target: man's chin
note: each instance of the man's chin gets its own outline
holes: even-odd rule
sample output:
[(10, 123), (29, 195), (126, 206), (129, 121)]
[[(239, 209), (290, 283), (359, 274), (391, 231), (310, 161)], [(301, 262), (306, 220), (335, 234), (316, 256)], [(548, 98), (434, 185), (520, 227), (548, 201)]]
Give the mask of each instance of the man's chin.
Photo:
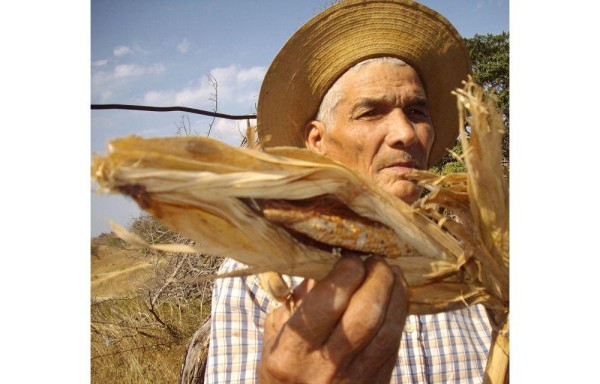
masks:
[(409, 204), (410, 204), (417, 200), (421, 195), (423, 189), (417, 186), (414, 182), (406, 180), (398, 180), (394, 182), (387, 184), (380, 184), (380, 187), (390, 193)]

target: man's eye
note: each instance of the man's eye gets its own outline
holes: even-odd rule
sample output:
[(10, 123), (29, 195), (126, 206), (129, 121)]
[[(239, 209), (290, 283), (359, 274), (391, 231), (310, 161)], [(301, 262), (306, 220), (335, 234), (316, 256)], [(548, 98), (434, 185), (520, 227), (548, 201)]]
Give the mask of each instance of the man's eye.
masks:
[(429, 116), (429, 114), (427, 110), (423, 108), (410, 108), (408, 112), (412, 115), (427, 117)]
[(359, 115), (359, 118), (367, 118), (376, 116), (380, 113), (375, 109), (371, 109), (363, 112)]

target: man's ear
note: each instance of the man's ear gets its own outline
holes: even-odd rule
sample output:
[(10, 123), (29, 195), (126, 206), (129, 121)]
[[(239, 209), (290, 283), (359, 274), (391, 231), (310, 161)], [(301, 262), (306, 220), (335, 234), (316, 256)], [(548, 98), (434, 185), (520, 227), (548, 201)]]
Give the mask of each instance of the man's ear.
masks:
[(306, 124), (304, 138), (306, 147), (311, 150), (320, 154), (325, 154), (325, 148), (324, 144), (323, 139), (326, 134), (326, 127), (321, 121), (313, 120)]

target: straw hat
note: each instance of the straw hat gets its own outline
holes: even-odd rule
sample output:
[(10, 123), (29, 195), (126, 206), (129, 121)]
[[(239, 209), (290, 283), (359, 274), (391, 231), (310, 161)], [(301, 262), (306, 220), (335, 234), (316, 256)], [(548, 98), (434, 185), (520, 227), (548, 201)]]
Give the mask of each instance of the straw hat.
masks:
[[(387, 56), (400, 58), (416, 70), (424, 86), (431, 112), (435, 138), (429, 161), (432, 166), (445, 154), (445, 149), (452, 145), (458, 134), (458, 121), (456, 98), (449, 92), (460, 86), (470, 72), (470, 59), (463, 39), (447, 19), (436, 12), (418, 3), (408, 0), (349, 0), (328, 8), (309, 21), (290, 38), (273, 61), (265, 76), (259, 96), (257, 116), (258, 134), (264, 146), (304, 146), (304, 126), (316, 116), (321, 101), (328, 90), (339, 77), (355, 64), (369, 58)], [(265, 140), (269, 134), (271, 140)]]

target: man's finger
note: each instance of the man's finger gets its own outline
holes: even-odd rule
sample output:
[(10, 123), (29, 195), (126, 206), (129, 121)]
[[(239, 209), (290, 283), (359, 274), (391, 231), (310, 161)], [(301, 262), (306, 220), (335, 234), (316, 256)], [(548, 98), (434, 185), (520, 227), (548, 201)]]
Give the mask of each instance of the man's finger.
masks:
[(293, 307), (298, 308), (302, 303), (307, 294), (312, 290), (317, 283), (317, 281), (313, 279), (306, 279), (294, 289), (293, 294)]
[(394, 283), (394, 274), (385, 261), (378, 257), (371, 257), (365, 262), (366, 276), (364, 282), (352, 297), (343, 315), (326, 344), (332, 360), (342, 365), (347, 365), (362, 349), (368, 345), (378, 332), (386, 317), (389, 301)]
[(345, 310), (351, 297), (363, 280), (365, 272), (363, 262), (357, 257), (342, 257), (334, 266), (331, 272), (301, 299), (301, 302), (281, 333), (281, 341), (289, 345), (296, 345), (300, 348), (315, 348), (320, 346), (326, 341), (335, 325)]
[(408, 287), (400, 268), (396, 266), (391, 266), (394, 277), (394, 282), (392, 291), (384, 322), (375, 336), (368, 345), (354, 361), (350, 364), (352, 372), (358, 374), (374, 367), (382, 367), (384, 363), (389, 363), (390, 358), (394, 360), (397, 355), (407, 314), (408, 296)]

